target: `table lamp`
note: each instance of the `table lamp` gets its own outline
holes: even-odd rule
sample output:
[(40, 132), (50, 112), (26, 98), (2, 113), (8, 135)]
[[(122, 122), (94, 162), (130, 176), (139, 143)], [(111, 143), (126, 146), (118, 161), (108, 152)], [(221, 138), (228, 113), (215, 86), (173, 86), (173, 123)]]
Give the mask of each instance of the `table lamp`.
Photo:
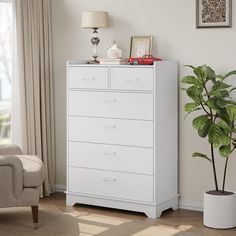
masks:
[(82, 20), (81, 27), (87, 29), (93, 29), (92, 37), (91, 42), (93, 46), (93, 55), (92, 55), (94, 59), (93, 60), (88, 62), (88, 64), (97, 64), (99, 63), (98, 59), (97, 48), (100, 41), (100, 40), (98, 37), (98, 31), (96, 31), (100, 28), (108, 28), (108, 12), (100, 11), (87, 11), (82, 13)]

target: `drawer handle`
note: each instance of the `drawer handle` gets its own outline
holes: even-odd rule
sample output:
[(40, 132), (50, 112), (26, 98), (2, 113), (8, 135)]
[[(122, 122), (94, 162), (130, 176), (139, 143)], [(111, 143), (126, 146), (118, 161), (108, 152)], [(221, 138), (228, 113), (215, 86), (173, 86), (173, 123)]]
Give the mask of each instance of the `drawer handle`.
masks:
[(103, 181), (108, 182), (116, 182), (116, 179), (112, 177), (105, 177), (104, 176)]
[(104, 128), (107, 129), (116, 129), (118, 127), (115, 125), (104, 125)]
[(139, 78), (128, 78), (126, 79), (125, 80), (125, 81), (130, 82), (138, 82), (139, 80)]
[(95, 79), (96, 78), (92, 76), (90, 77), (84, 77), (81, 79), (87, 81), (90, 80), (94, 81)]
[(117, 99), (105, 99), (104, 102), (107, 103), (116, 103), (117, 101)]
[(116, 156), (118, 154), (116, 152), (112, 152), (106, 151), (108, 152), (104, 152), (104, 155), (109, 156)]

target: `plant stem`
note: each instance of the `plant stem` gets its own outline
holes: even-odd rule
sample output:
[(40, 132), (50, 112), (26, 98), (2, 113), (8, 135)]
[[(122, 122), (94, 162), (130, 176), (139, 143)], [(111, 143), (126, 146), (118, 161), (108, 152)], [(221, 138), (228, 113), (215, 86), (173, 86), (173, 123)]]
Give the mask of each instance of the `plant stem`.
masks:
[(226, 177), (227, 171), (227, 169), (229, 157), (230, 156), (226, 157), (226, 159), (224, 171), (223, 183), (222, 187), (222, 191), (224, 194), (225, 188)]
[[(216, 191), (219, 191), (218, 184), (216, 169), (215, 161), (214, 150), (213, 144), (211, 142), (211, 150), (212, 164), (214, 176), (215, 187)], [(214, 120), (214, 116), (213, 111), (209, 106), (210, 114), (207, 112), (210, 116), (212, 123), (215, 123), (217, 116), (217, 114)], [(208, 91), (205, 83), (203, 81), (203, 86), (206, 92), (207, 97), (209, 100), (211, 96), (208, 93)]]
[[(222, 189), (223, 194), (225, 190), (225, 186), (227, 171), (229, 156), (226, 157), (224, 172), (223, 180)], [(234, 115), (233, 117), (232, 126), (231, 128), (233, 129), (234, 127)], [(230, 134), (230, 139), (232, 139), (232, 133), (233, 135), (232, 130)], [(230, 154), (234, 151), (236, 147), (234, 146), (235, 147), (231, 150)]]
[(214, 151), (213, 144), (211, 144), (211, 150), (212, 162), (214, 177), (214, 179), (216, 191), (218, 191), (219, 190), (218, 185), (218, 183), (216, 171), (215, 162)]
[(202, 103), (200, 103), (201, 106), (207, 115), (212, 115), (207, 111)]

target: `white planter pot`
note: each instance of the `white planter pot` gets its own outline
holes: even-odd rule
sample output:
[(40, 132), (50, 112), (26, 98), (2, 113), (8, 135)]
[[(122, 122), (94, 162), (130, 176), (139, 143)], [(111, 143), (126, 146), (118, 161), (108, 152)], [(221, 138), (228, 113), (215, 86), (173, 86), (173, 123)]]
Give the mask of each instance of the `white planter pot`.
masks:
[(236, 226), (236, 195), (235, 193), (231, 195), (213, 195), (206, 192), (204, 194), (204, 225), (208, 227), (213, 228), (223, 229), (232, 228)]

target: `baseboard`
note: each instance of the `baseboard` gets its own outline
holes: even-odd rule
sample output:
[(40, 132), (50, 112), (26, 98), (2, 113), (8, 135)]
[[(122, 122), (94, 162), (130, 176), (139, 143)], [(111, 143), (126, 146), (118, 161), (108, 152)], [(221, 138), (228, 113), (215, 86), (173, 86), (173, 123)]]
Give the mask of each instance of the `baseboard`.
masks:
[(66, 190), (66, 185), (56, 184), (55, 187), (56, 192), (65, 192)]
[(203, 204), (201, 202), (189, 201), (180, 200), (179, 204), (179, 208), (189, 210), (199, 211), (203, 211)]

